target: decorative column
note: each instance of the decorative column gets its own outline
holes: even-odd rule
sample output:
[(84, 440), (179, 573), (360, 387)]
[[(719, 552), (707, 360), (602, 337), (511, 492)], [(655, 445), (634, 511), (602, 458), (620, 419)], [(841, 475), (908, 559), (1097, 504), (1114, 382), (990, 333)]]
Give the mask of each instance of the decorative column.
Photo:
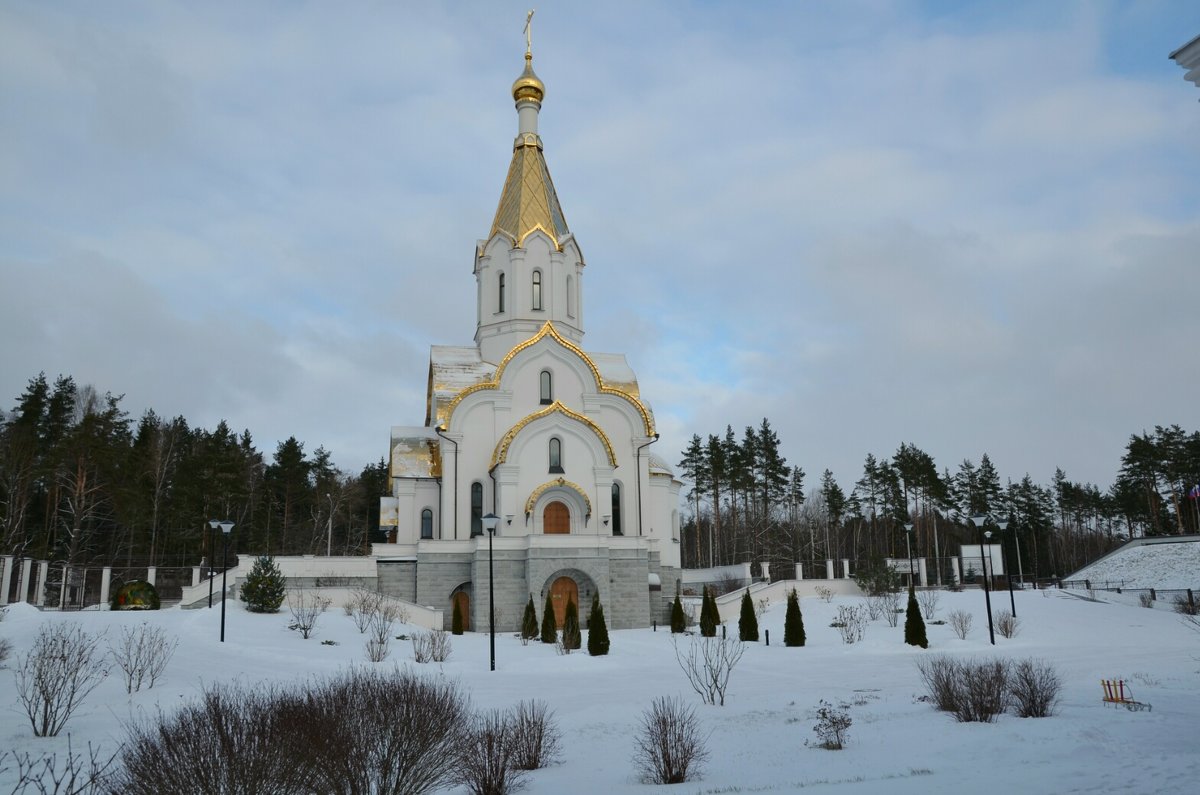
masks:
[(64, 564), (62, 568), (61, 580), (62, 584), (60, 589), (59, 608), (61, 611), (66, 605), (66, 600), (68, 589), (68, 578), (69, 568), (67, 564)]
[(0, 567), (2, 567), (2, 582), (0, 582), (0, 605), (6, 605), (8, 601), (11, 585), (14, 556), (10, 555), (0, 556)]
[(35, 604), (40, 607), (45, 605), (45, 589), (49, 565), (49, 561), (39, 561), (38, 568), (37, 589), (35, 597)]
[(191, 585), (194, 587), (199, 585), (201, 577), (201, 567), (197, 566), (192, 567), (192, 578)]
[(843, 577), (845, 579), (851, 579), (850, 570), (850, 559), (842, 559)]
[(100, 597), (100, 602), (102, 606), (108, 606), (110, 599), (110, 590), (112, 569), (109, 565), (102, 568), (102, 575)]
[(961, 577), (959, 560), (956, 556), (950, 559), (952, 570), (952, 575), (954, 580), (954, 584), (961, 587), (963, 583)]
[(801, 563), (795, 563), (795, 580), (803, 580), (803, 567)]
[(922, 587), (928, 587), (928, 581), (927, 562), (925, 558), (920, 558), (917, 562), (920, 583)]
[(32, 559), (26, 558), (22, 561), (19, 581), (18, 596), (18, 601), (23, 602), (28, 602), (28, 589), (31, 575)]
[(147, 569), (146, 581), (152, 586), (156, 586), (156, 567), (150, 565)]
[(826, 571), (826, 579), (831, 580), (835, 579), (835, 575), (834, 562), (832, 559), (826, 559), (825, 563)]

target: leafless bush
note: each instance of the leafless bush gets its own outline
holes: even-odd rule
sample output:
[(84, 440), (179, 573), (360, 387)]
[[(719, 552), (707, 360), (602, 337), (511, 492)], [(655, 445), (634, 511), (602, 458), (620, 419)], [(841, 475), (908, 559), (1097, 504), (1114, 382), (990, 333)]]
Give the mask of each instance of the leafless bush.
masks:
[(1185, 616), (1180, 617), (1184, 626), (1195, 631), (1200, 632), (1200, 617), (1196, 616)]
[(970, 613), (960, 610), (954, 610), (948, 616), (948, 620), (952, 629), (959, 638), (964, 640), (971, 630), (973, 622), (973, 617)]
[(831, 588), (824, 586), (816, 586), (814, 589), (815, 594), (826, 603), (831, 603), (834, 596), (834, 592)]
[(1142, 608), (1153, 608), (1154, 601), (1151, 595), (1146, 592), (1139, 593), (1139, 603)]
[(979, 722), (990, 723), (1004, 711), (1007, 693), (1007, 665), (1001, 659), (974, 663), (965, 663), (960, 667), (958, 684), (961, 696), (954, 714), (958, 722)]
[(107, 676), (108, 668), (98, 650), (100, 637), (85, 632), (76, 623), (57, 623), (43, 626), (28, 653), (22, 657), (15, 673), (19, 700), (24, 708), (36, 736), (56, 736), (82, 702)]
[(756, 618), (761, 618), (768, 608), (769, 609), (771, 603), (769, 598), (764, 597), (759, 599), (754, 602), (754, 609)]
[(844, 644), (851, 644), (861, 641), (864, 637), (868, 613), (866, 608), (861, 605), (848, 606), (840, 605), (833, 625), (838, 629)]
[(1019, 619), (1007, 610), (1002, 610), (996, 615), (995, 626), (996, 630), (1005, 638), (1011, 638), (1018, 634), (1020, 628)]
[(309, 639), (314, 633), (315, 625), (318, 619), (330, 605), (332, 601), (317, 593), (313, 593), (302, 589), (288, 593), (287, 602), (293, 618), (292, 628), (297, 629), (301, 632), (302, 638)]
[(1052, 715), (1061, 693), (1062, 681), (1053, 666), (1044, 660), (1028, 659), (1016, 663), (1009, 678), (1009, 691), (1011, 702), (1018, 717), (1046, 717)]
[(829, 750), (841, 750), (848, 738), (848, 730), (853, 722), (847, 711), (832, 705), (822, 699), (817, 710), (817, 722), (813, 729), (819, 740), (819, 747)]
[(901, 599), (901, 595), (899, 591), (889, 591), (879, 595), (884, 609), (884, 616), (889, 626), (895, 628), (898, 624), (898, 616), (904, 612), (900, 607)]
[(940, 592), (935, 589), (927, 589), (917, 592), (918, 603), (926, 620), (932, 620), (936, 615), (940, 600)]
[(186, 704), (176, 712), (130, 725), (122, 754), (123, 766), (111, 791), (141, 795), (158, 795), (165, 792), (207, 795), (256, 792), (292, 795), (314, 791), (312, 771), (304, 761), (310, 759), (309, 750), (297, 744), (296, 733), (309, 717), (302, 697), (265, 686), (244, 687), (219, 685), (206, 690), (197, 702)]
[(426, 632), (415, 633), (412, 638), (415, 661), (419, 663), (438, 662), (445, 662), (451, 654), (451, 645), (449, 634), (443, 630), (431, 630)]
[(162, 628), (142, 624), (137, 627), (122, 628), (120, 640), (114, 644), (110, 642), (109, 649), (117, 665), (123, 671), (127, 693), (139, 691), (143, 683), (147, 684), (148, 689), (152, 688), (172, 658), (178, 646), (178, 639), (169, 637)]
[(356, 589), (347, 603), (349, 613), (360, 633), (365, 634), (371, 626), (374, 615), (378, 610), (383, 600), (383, 594), (365, 589)]
[(938, 710), (952, 712), (957, 711), (961, 695), (959, 690), (960, 674), (960, 664), (954, 660), (943, 655), (918, 659), (917, 666), (929, 692), (930, 698)]
[(1200, 615), (1200, 604), (1193, 600), (1190, 601), (1186, 596), (1176, 596), (1173, 602), (1173, 608), (1175, 612), (1184, 615), (1193, 616)]
[(3, 664), (11, 654), (12, 647), (10, 642), (6, 639), (0, 638), (0, 664)]
[(867, 596), (865, 600), (865, 607), (868, 619), (872, 621), (875, 621), (882, 617), (885, 609), (883, 594), (873, 594)]
[(643, 713), (635, 745), (634, 761), (641, 778), (645, 783), (666, 784), (682, 783), (697, 776), (701, 766), (709, 757), (706, 747), (707, 736), (703, 734), (699, 722), (692, 708), (688, 707), (678, 697), (660, 697)]
[[(67, 755), (60, 766), (57, 754), (42, 755), (35, 758), (31, 753), (12, 752), (11, 756), (16, 765), (17, 778), (10, 792), (15, 793), (37, 792), (41, 795), (99, 795), (110, 792), (111, 768), (117, 757), (116, 753), (104, 758), (89, 742), (87, 756), (74, 752), (68, 734)], [(9, 769), (6, 762), (10, 752), (0, 752), (0, 773)]]
[(712, 637), (692, 637), (686, 642), (687, 650), (681, 651), (679, 642), (672, 635), (672, 641), (677, 661), (694, 690), (700, 695), (706, 704), (723, 706), (731, 672), (744, 654), (745, 645), (733, 639)]
[(394, 624), (400, 619), (401, 610), (397, 604), (391, 602), (383, 601), (372, 614), (369, 625), (370, 634), (378, 642), (385, 644), (391, 637)]
[(540, 769), (557, 761), (561, 752), (559, 730), (553, 714), (544, 701), (529, 700), (520, 702), (511, 710), (512, 732), (512, 756), (510, 761), (513, 767), (523, 770)]
[(373, 637), (367, 640), (365, 648), (367, 656), (369, 661), (375, 663), (381, 662), (386, 659), (389, 653), (389, 638), (380, 639)]
[(521, 789), (527, 772), (516, 768), (511, 764), (513, 752), (511, 716), (499, 710), (491, 710), (475, 715), (471, 720), (460, 748), (460, 758), (452, 776), (454, 783), (465, 787), (475, 795), (503, 795)]

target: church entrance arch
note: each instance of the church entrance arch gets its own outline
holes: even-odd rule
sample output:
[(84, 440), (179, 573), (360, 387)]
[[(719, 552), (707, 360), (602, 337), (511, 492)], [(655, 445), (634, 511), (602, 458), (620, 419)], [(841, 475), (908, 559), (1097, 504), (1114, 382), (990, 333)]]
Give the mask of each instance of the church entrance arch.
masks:
[(552, 501), (547, 504), (543, 512), (543, 534), (570, 534), (570, 512), (566, 504), (560, 501)]
[(573, 568), (564, 568), (556, 571), (546, 579), (542, 592), (543, 597), (549, 595), (557, 627), (561, 629), (565, 620), (566, 607), (568, 600), (574, 602), (579, 613), (581, 628), (584, 625), (587, 607), (591, 605), (591, 600), (597, 589), (593, 578), (586, 572)]
[(462, 627), (464, 631), (471, 631), (470, 593), (465, 590), (458, 590), (452, 595), (451, 604), (451, 616), (453, 616), (453, 610), (458, 610), (462, 620)]
[(565, 621), (566, 608), (568, 601), (574, 602), (578, 610), (579, 604), (579, 590), (578, 585), (571, 577), (561, 576), (554, 580), (549, 589), (557, 627), (561, 629), (564, 625)]

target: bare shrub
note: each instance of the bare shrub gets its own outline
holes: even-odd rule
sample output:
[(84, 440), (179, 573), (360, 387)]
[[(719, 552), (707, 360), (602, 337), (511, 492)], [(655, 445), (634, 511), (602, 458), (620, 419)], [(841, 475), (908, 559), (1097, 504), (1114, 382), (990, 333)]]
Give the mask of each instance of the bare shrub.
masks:
[(1062, 687), (1062, 680), (1052, 665), (1043, 660), (1027, 659), (1017, 663), (1011, 672), (1009, 679), (1009, 689), (1010, 699), (1017, 717), (1046, 717), (1052, 715), (1059, 699)]
[(137, 627), (127, 627), (122, 629), (120, 638), (115, 644), (110, 642), (109, 649), (117, 665), (123, 671), (127, 693), (139, 691), (143, 683), (152, 688), (170, 661), (178, 646), (178, 639), (169, 637), (162, 628), (142, 624)]
[(917, 666), (929, 692), (930, 698), (938, 710), (952, 712), (957, 711), (961, 695), (959, 690), (960, 674), (960, 663), (946, 656), (936, 656), (917, 660)]
[(415, 661), (419, 663), (438, 662), (444, 662), (449, 658), (451, 651), (451, 645), (449, 634), (443, 630), (429, 630), (431, 631), (414, 633), (412, 639)]
[(1004, 638), (1011, 638), (1018, 634), (1020, 628), (1019, 619), (1007, 610), (1003, 610), (997, 613), (995, 624), (995, 628)]
[(394, 625), (400, 618), (401, 610), (397, 604), (385, 601), (379, 604), (371, 615), (369, 623), (369, 630), (373, 639), (384, 644), (391, 638)]
[(560, 732), (553, 714), (545, 702), (536, 700), (520, 701), (511, 711), (510, 715), (512, 723), (512, 754), (510, 762), (516, 769), (527, 770), (540, 769), (556, 762), (561, 755)]
[(1153, 608), (1154, 601), (1151, 595), (1146, 592), (1139, 593), (1139, 603), (1142, 608)]
[[(56, 753), (35, 757), (30, 753), (13, 752), (11, 756), (16, 765), (16, 780), (9, 792), (16, 793), (36, 792), (42, 795), (97, 795), (110, 792), (111, 768), (117, 757), (117, 753), (104, 757), (89, 742), (87, 755), (73, 752), (69, 734), (66, 756), (61, 764)], [(6, 761), (10, 752), (0, 752), (0, 772), (8, 771)]]
[(756, 618), (761, 618), (768, 608), (769, 609), (771, 603), (769, 598), (765, 597), (759, 599), (754, 602), (754, 610)]
[(8, 659), (11, 654), (12, 646), (10, 642), (6, 639), (0, 638), (0, 664), (2, 664)]
[(498, 710), (491, 710), (475, 715), (471, 720), (459, 749), (460, 757), (452, 777), (455, 783), (465, 787), (475, 795), (505, 795), (520, 789), (527, 772), (511, 764), (513, 748), (511, 716)]
[(1007, 664), (1001, 660), (988, 661), (962, 664), (959, 670), (958, 685), (960, 692), (960, 699), (954, 714), (958, 722), (979, 722), (990, 723), (1004, 711), (1007, 694)]
[(57, 736), (79, 705), (107, 676), (108, 668), (98, 650), (100, 637), (85, 633), (77, 623), (57, 623), (43, 626), (28, 653), (22, 657), (15, 672), (18, 696), (36, 736)]
[(740, 578), (736, 577), (726, 572), (721, 574), (711, 586), (714, 596), (719, 596), (737, 591), (745, 587), (748, 583)]
[(288, 606), (293, 618), (293, 623), (290, 627), (300, 631), (303, 639), (309, 639), (314, 633), (315, 625), (318, 619), (331, 604), (331, 600), (319, 594), (300, 589), (288, 594), (287, 599)]
[(901, 599), (901, 595), (899, 591), (890, 591), (880, 594), (879, 598), (883, 605), (884, 616), (889, 626), (895, 628), (898, 624), (898, 618), (900, 614), (904, 612), (900, 607)]
[(1182, 615), (1195, 616), (1200, 615), (1200, 604), (1193, 600), (1191, 601), (1185, 596), (1180, 595), (1175, 597), (1173, 601), (1173, 608), (1175, 612)]
[(883, 616), (884, 606), (882, 595), (878, 594), (867, 595), (865, 602), (865, 606), (868, 619), (872, 621), (876, 621)]
[(817, 586), (813, 589), (815, 594), (826, 603), (831, 603), (834, 596), (834, 592), (831, 588), (824, 586)]
[(360, 633), (366, 634), (372, 623), (373, 618), (383, 601), (383, 595), (378, 592), (365, 589), (356, 589), (351, 596), (347, 603), (348, 612)]
[(122, 754), (123, 769), (118, 773), (112, 791), (141, 795), (158, 795), (165, 792), (216, 795), (257, 792), (290, 795), (314, 791), (311, 769), (303, 760), (309, 760), (308, 749), (297, 746), (295, 734), (308, 718), (302, 699), (269, 686), (239, 686), (217, 685), (205, 691), (197, 702), (186, 704), (172, 714), (130, 725)]
[(1180, 616), (1181, 620), (1184, 626), (1195, 631), (1200, 632), (1200, 617), (1196, 616)]
[(972, 629), (973, 617), (970, 613), (960, 610), (954, 610), (948, 616), (948, 620), (952, 629), (959, 638), (964, 640)]
[(848, 731), (853, 722), (847, 711), (832, 705), (822, 699), (817, 710), (817, 721), (812, 730), (817, 734), (819, 747), (829, 750), (841, 750), (848, 739)]
[(635, 740), (634, 762), (642, 780), (647, 783), (662, 784), (681, 783), (698, 776), (700, 767), (709, 755), (706, 746), (707, 736), (703, 734), (698, 720), (692, 708), (688, 707), (677, 697), (661, 697), (654, 700), (650, 708), (642, 715), (638, 734)]
[(733, 639), (710, 637), (689, 638), (686, 651), (681, 651), (679, 642), (672, 635), (672, 641), (677, 661), (694, 690), (698, 693), (706, 704), (723, 706), (731, 672), (744, 654), (745, 645)]
[(917, 599), (925, 619), (928, 620), (935, 618), (940, 600), (940, 592), (935, 589), (926, 589), (917, 592)]
[(838, 629), (844, 644), (852, 644), (860, 641), (864, 638), (867, 619), (867, 609), (861, 605), (850, 606), (840, 605), (833, 626)]
[(386, 638), (382, 640), (374, 637), (368, 639), (365, 646), (367, 657), (370, 662), (376, 663), (381, 662), (386, 659), (389, 653), (389, 645), (390, 639)]

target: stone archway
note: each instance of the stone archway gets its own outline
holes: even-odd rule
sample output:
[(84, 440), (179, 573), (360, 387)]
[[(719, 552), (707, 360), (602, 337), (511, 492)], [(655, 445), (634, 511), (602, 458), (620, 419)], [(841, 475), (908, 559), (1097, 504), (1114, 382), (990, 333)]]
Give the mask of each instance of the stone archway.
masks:
[(543, 513), (543, 534), (570, 534), (570, 512), (568, 506), (563, 502), (556, 500), (546, 504)]
[(569, 576), (561, 576), (554, 580), (550, 587), (550, 596), (557, 627), (561, 629), (565, 621), (566, 608), (568, 601), (573, 601), (579, 610), (579, 590), (578, 583)]
[(451, 615), (453, 615), (453, 610), (457, 607), (462, 618), (464, 631), (471, 631), (472, 627), (471, 625), (470, 594), (465, 590), (459, 590), (452, 594), (451, 603)]

